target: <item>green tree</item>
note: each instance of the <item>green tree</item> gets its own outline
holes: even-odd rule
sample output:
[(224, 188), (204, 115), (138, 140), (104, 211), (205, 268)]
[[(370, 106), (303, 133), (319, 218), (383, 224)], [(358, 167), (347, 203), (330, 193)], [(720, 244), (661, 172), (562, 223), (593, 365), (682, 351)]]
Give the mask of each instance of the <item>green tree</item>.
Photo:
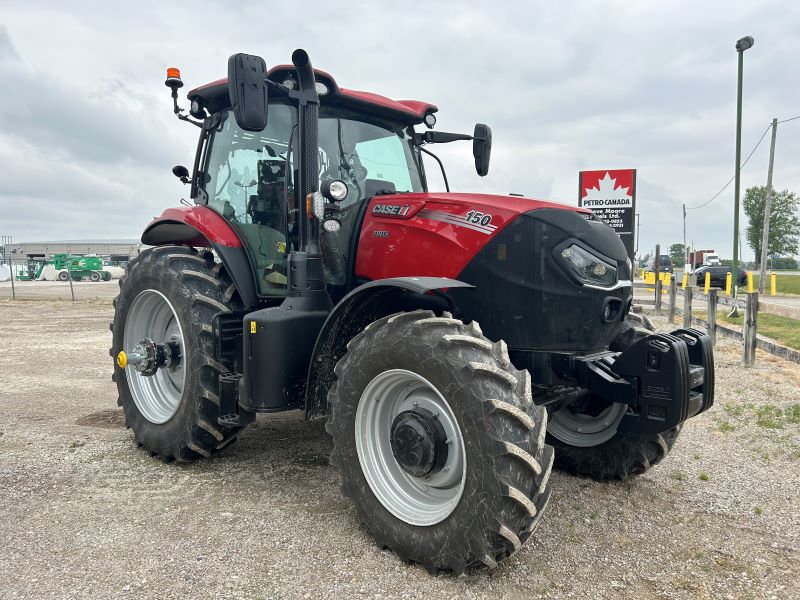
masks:
[(685, 247), (683, 244), (677, 243), (673, 243), (669, 248), (669, 254), (671, 258), (674, 265), (679, 266), (683, 266), (686, 260)]
[(798, 261), (792, 257), (784, 257), (774, 256), (771, 261), (772, 267), (773, 269), (796, 270), (798, 269)]
[[(800, 237), (800, 220), (797, 215), (800, 205), (800, 198), (796, 197), (795, 193), (785, 190), (778, 192), (773, 189), (770, 222), (770, 227), (768, 245), (768, 254), (789, 255), (797, 254), (798, 248), (798, 237)], [(747, 188), (743, 203), (744, 211), (749, 221), (746, 233), (747, 240), (756, 257), (756, 263), (760, 263), (766, 195), (766, 186), (756, 186)]]

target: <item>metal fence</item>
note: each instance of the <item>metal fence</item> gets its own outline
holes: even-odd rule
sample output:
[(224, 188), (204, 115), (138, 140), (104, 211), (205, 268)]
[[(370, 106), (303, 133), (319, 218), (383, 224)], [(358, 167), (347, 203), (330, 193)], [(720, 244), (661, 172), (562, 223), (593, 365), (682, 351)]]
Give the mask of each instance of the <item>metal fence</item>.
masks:
[(99, 281), (93, 281), (91, 276), (86, 276), (82, 273), (73, 272), (67, 259), (65, 269), (48, 268), (40, 262), (26, 259), (0, 259), (0, 300), (65, 300), (69, 301), (88, 300), (112, 300), (117, 294), (119, 289), (117, 279), (125, 271), (120, 267), (103, 267), (111, 275), (111, 279), (105, 282), (101, 276)]
[[(718, 335), (742, 341), (742, 364), (749, 366), (755, 363), (757, 348), (800, 364), (800, 351), (782, 345), (767, 339), (758, 337), (758, 313), (773, 314), (796, 319), (795, 315), (785, 314), (786, 309), (776, 310), (775, 306), (759, 301), (759, 292), (749, 291), (738, 298), (720, 295), (720, 291), (713, 288), (695, 288), (683, 285), (675, 277), (667, 281), (668, 287), (661, 280), (656, 281), (653, 288), (654, 296), (652, 301), (636, 300), (640, 304), (653, 304), (655, 315), (662, 315), (666, 309), (668, 321), (675, 324), (676, 314), (681, 313), (683, 327), (698, 325), (706, 327), (714, 345)], [(717, 311), (720, 303), (742, 311), (742, 330), (717, 323)], [(704, 320), (694, 313), (704, 311), (706, 315)]]

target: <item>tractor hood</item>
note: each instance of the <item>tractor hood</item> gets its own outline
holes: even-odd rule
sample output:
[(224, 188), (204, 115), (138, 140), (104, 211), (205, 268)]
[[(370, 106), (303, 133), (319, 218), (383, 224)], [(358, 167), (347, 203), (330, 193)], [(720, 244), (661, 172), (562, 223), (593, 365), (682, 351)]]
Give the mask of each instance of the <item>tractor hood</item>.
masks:
[(406, 202), (415, 207), (421, 208), (427, 203), (446, 204), (450, 203), (462, 206), (479, 206), (485, 209), (493, 208), (513, 213), (518, 215), (529, 211), (544, 208), (565, 210), (581, 214), (592, 215), (590, 210), (561, 203), (518, 196), (472, 193), (430, 192), (428, 193), (407, 193), (387, 194), (378, 198), (394, 204)]

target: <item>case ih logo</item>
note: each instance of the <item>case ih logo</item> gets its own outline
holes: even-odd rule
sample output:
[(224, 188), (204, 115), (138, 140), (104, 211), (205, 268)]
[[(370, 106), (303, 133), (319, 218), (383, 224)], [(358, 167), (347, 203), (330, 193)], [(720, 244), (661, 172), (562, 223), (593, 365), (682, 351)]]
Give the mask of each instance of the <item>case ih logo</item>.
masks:
[(625, 245), (629, 256), (633, 261), (634, 245), (634, 239), (633, 235), (636, 193), (636, 170), (632, 169), (617, 170), (583, 171), (579, 173), (579, 205), (590, 210), (614, 229)]
[(381, 204), (376, 204), (372, 210), (372, 215), (393, 216), (403, 216), (407, 215), (411, 207), (407, 205)]

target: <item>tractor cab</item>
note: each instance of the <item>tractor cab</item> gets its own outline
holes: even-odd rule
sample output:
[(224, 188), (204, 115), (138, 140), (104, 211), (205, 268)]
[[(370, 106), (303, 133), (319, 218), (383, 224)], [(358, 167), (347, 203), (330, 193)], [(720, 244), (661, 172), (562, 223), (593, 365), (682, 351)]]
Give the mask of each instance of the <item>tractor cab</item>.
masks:
[[(193, 116), (204, 120), (193, 183), (193, 199), (215, 211), (233, 227), (247, 249), (255, 270), (259, 296), (285, 296), (287, 288), (287, 256), (300, 247), (300, 223), (297, 187), (298, 109), (288, 93), (298, 87), (293, 67), (279, 66), (268, 72), (271, 85), (266, 127), (261, 131), (247, 131), (239, 126), (230, 104), (227, 80), (220, 80), (188, 92)], [(352, 259), (354, 235), (362, 218), (365, 201), (378, 194), (427, 191), (419, 141), (415, 137), (414, 124), (435, 123), (435, 105), (413, 101), (394, 101), (378, 95), (339, 88), (331, 76), (315, 69), (316, 88), (320, 98), (318, 136), (319, 186), (332, 181), (343, 182), (344, 196), (337, 202), (339, 227), (336, 241), (345, 264)], [(326, 282), (333, 287), (345, 284), (344, 275), (326, 268)]]

